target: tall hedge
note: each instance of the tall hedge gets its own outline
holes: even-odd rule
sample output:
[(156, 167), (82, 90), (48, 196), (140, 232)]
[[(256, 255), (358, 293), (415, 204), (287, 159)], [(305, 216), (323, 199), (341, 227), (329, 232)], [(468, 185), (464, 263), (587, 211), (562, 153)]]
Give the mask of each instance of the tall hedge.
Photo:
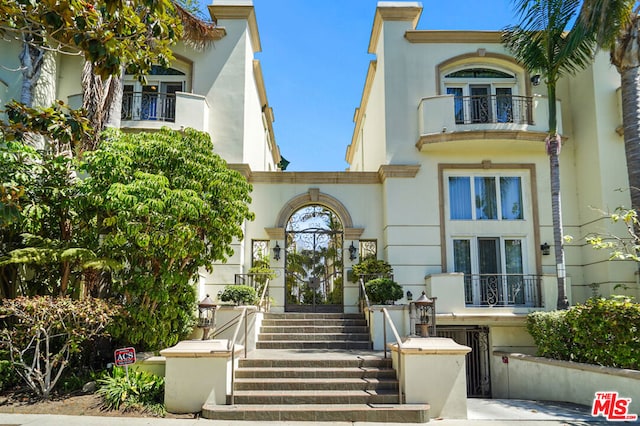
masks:
[(611, 299), (593, 298), (582, 304), (577, 305), (565, 311), (545, 312), (536, 312), (529, 315), (527, 321), (527, 327), (537, 346), (539, 355), (550, 358), (594, 364), (612, 367), (640, 370), (640, 305), (627, 299), (615, 298)]

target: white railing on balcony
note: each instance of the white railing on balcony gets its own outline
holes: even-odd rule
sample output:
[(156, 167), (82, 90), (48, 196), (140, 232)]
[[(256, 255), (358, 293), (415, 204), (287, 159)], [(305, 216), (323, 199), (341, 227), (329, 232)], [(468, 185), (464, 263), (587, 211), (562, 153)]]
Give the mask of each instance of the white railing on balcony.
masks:
[(537, 275), (513, 274), (464, 274), (464, 282), (465, 304), (468, 306), (516, 306), (541, 307), (541, 277)]
[[(420, 137), (433, 134), (481, 130), (539, 131), (545, 133), (548, 129), (548, 103), (546, 97), (538, 96), (531, 97), (510, 95), (472, 96), (456, 97), (452, 94), (422, 98), (418, 107)], [(561, 101), (557, 101), (558, 125), (560, 134), (562, 132)]]

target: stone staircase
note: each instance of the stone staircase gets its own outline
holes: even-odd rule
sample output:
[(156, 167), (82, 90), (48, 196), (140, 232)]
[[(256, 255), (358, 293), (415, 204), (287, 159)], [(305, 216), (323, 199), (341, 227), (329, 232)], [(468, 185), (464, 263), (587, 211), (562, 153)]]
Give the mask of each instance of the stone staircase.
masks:
[(390, 361), (371, 351), (371, 344), (363, 315), (341, 314), (265, 314), (256, 349), (247, 359), (241, 359), (235, 377), (233, 404), (223, 406), (205, 404), (201, 415), (206, 418), (224, 420), (284, 421), (348, 421), (423, 423), (428, 421), (428, 406), (423, 404), (398, 404), (398, 382)]
[(321, 314), (299, 313), (284, 313), (280, 314), (266, 314), (262, 322), (262, 326), (257, 345), (257, 349), (320, 349), (343, 350), (367, 350), (371, 349), (367, 324), (362, 314), (345, 314), (331, 313)]

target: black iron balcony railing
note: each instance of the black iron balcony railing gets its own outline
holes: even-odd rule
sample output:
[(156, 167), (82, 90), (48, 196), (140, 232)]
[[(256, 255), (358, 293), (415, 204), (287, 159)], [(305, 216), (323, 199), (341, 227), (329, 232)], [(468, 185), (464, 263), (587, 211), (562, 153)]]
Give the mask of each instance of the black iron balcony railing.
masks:
[(123, 92), (121, 119), (134, 121), (145, 120), (175, 122), (176, 97), (174, 93), (144, 92)]
[(465, 274), (464, 278), (465, 292), (465, 301), (466, 305), (477, 306), (516, 306), (537, 307), (541, 307), (541, 277), (537, 275), (509, 274)]
[(456, 124), (499, 123), (529, 124), (533, 124), (532, 114), (533, 104), (531, 97), (508, 95), (480, 95), (476, 96), (458, 96), (454, 97), (454, 109)]

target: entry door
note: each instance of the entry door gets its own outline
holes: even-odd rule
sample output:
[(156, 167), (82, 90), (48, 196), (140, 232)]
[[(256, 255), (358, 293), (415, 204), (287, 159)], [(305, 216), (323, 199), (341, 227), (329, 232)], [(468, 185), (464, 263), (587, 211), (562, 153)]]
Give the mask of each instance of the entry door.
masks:
[(475, 123), (488, 123), (492, 121), (491, 116), (490, 99), (491, 89), (490, 85), (470, 85), (471, 105), (471, 121)]

